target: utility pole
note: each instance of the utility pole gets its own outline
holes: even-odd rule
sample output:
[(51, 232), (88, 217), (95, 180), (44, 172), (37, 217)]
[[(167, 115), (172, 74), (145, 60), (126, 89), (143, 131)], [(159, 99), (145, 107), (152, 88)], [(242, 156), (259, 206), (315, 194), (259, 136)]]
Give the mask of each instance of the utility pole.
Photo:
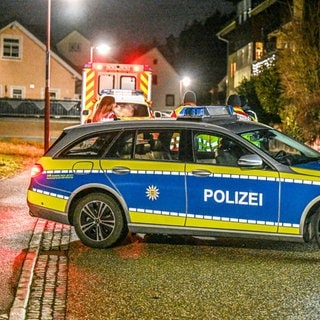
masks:
[(45, 153), (49, 148), (50, 144), (50, 59), (51, 51), (50, 47), (51, 37), (51, 0), (48, 0), (47, 24), (47, 34), (46, 55), (46, 77), (45, 98), (45, 102), (44, 133), (44, 149)]

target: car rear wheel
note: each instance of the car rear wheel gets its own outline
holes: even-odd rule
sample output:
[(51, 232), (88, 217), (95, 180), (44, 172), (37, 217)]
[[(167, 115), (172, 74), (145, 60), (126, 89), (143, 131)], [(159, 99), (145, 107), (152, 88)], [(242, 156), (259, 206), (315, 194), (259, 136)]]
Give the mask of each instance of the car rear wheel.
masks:
[(320, 209), (318, 209), (315, 215), (314, 224), (313, 223), (314, 229), (314, 233), (316, 241), (320, 249)]
[(82, 242), (89, 247), (98, 248), (107, 248), (112, 246), (124, 239), (128, 232), (126, 222), (119, 203), (109, 195), (102, 193), (91, 193), (81, 199), (77, 204), (74, 211), (74, 225), (76, 233)]

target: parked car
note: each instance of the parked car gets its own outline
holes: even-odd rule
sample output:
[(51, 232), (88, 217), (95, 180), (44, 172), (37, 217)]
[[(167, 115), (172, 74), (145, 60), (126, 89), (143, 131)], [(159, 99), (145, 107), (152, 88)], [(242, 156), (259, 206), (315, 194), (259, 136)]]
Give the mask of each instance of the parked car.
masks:
[(102, 122), (66, 128), (59, 138), (33, 168), (27, 198), (31, 215), (67, 224), (73, 225), (78, 236), (88, 247), (105, 248), (116, 245), (127, 235), (128, 231), (135, 233), (154, 233), (222, 237), (240, 237), (310, 242), (315, 239), (320, 246), (320, 153), (268, 126), (257, 122), (229, 119), (219, 125), (194, 121), (155, 120)]

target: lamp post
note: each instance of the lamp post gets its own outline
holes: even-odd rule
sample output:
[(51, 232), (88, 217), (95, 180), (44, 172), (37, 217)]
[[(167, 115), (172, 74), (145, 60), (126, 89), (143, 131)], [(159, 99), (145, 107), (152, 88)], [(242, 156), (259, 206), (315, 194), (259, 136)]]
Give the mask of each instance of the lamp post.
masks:
[(47, 25), (47, 33), (46, 54), (46, 78), (45, 97), (45, 101), (44, 132), (44, 151), (47, 151), (50, 145), (50, 57), (51, 51), (50, 53), (50, 48), (51, 36), (50, 38), (51, 30), (51, 0), (48, 0)]
[(90, 62), (93, 63), (93, 56), (94, 50), (98, 50), (98, 52), (102, 54), (106, 54), (109, 53), (110, 49), (110, 47), (108, 45), (104, 44), (97, 46), (91, 46), (90, 49)]
[(191, 81), (189, 77), (185, 77), (179, 81), (179, 88), (180, 100), (180, 104), (184, 103), (183, 102), (183, 88), (187, 87), (189, 86)]

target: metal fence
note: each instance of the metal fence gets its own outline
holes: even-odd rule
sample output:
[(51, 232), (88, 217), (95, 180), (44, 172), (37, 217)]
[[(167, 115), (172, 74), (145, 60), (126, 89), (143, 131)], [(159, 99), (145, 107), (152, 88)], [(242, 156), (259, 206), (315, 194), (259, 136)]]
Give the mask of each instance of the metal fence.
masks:
[[(33, 117), (44, 117), (45, 111), (45, 101), (36, 99), (16, 99), (0, 98), (0, 116), (10, 116)], [(54, 118), (80, 118), (81, 110), (81, 100), (50, 100), (50, 116)]]

